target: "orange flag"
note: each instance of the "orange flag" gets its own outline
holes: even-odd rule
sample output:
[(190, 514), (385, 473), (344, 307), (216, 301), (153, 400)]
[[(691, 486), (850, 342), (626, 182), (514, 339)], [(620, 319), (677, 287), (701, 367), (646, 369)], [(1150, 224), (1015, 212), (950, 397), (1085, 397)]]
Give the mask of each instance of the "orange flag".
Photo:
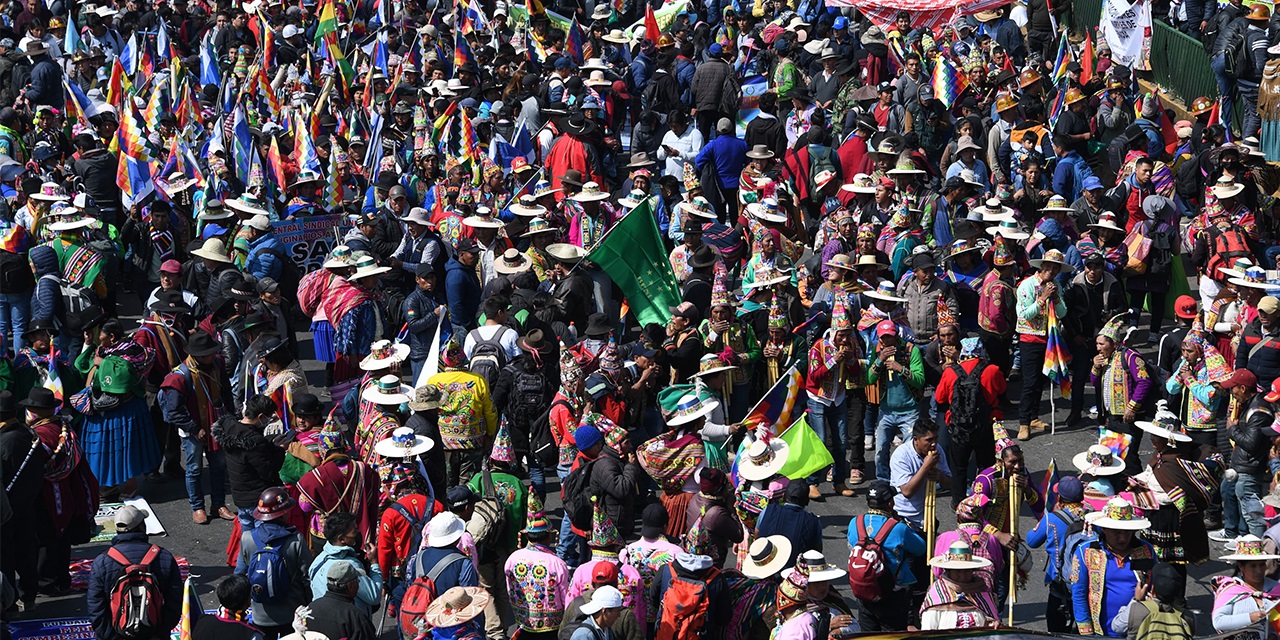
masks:
[(646, 4), (646, 10), (644, 22), (645, 26), (645, 38), (649, 40), (656, 45), (661, 35), (655, 14), (651, 4)]
[(1091, 34), (1087, 33), (1081, 52), (1080, 59), (1081, 68), (1080, 81), (1082, 85), (1088, 83), (1094, 74), (1094, 51)]

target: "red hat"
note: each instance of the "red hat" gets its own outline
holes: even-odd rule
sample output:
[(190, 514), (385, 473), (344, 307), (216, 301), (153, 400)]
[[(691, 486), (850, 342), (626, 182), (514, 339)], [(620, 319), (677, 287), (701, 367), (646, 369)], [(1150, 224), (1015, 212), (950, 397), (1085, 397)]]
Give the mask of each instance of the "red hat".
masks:
[(1192, 320), (1197, 316), (1198, 310), (1198, 303), (1194, 297), (1187, 295), (1181, 295), (1175, 302), (1174, 308), (1176, 316), (1181, 319)]
[(1225, 389), (1230, 389), (1239, 386), (1255, 389), (1257, 388), (1257, 378), (1254, 373), (1246, 369), (1236, 369), (1229, 378), (1221, 382), (1221, 387)]
[(592, 571), (592, 575), (591, 580), (594, 585), (611, 584), (615, 583), (618, 578), (618, 567), (613, 562), (605, 561), (601, 561), (596, 564)]
[(181, 263), (174, 259), (164, 260), (159, 269), (161, 273), (180, 274), (182, 270), (182, 266)]
[(1280, 401), (1280, 378), (1278, 378), (1273, 381), (1269, 392), (1265, 395), (1265, 399), (1269, 402), (1275, 402)]
[(892, 178), (885, 176), (880, 179), (880, 185), (886, 188), (891, 190), (896, 189), (896, 184)]
[(877, 338), (889, 335), (897, 335), (897, 327), (893, 321), (887, 319), (879, 322), (876, 326), (876, 334)]
[(511, 166), (511, 173), (518, 173), (532, 168), (527, 159), (522, 156), (517, 156), (512, 159)]
[(627, 90), (626, 82), (620, 80), (614, 82), (611, 88), (612, 92), (619, 98), (623, 100), (630, 100), (631, 98)]

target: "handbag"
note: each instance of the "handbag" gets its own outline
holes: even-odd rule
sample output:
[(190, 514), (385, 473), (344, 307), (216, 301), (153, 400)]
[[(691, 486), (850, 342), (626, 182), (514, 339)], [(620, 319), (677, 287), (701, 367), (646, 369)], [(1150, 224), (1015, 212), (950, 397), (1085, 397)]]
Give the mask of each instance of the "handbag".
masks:
[(1151, 239), (1144, 233), (1147, 225), (1144, 223), (1136, 226), (1124, 241), (1128, 258), (1124, 271), (1126, 275), (1145, 275), (1148, 271), (1149, 266), (1147, 261), (1151, 251)]

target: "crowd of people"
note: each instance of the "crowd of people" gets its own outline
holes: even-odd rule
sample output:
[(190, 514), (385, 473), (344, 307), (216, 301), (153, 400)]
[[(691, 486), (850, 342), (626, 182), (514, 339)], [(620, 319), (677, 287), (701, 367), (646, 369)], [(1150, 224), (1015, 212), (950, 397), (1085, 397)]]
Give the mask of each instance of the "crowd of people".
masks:
[[(194, 622), (192, 638), (374, 639), (392, 623), (399, 638), (630, 640), (845, 638), (857, 632), (991, 628), (1040, 565), (1049, 594), (1043, 614), (1049, 631), (1118, 637), (1190, 637), (1198, 627), (1186, 600), (1187, 568), (1219, 557), (1237, 570), (1214, 579), (1213, 629), (1268, 631), (1280, 545), (1277, 439), (1280, 435), (1280, 315), (1275, 178), (1259, 145), (1258, 84), (1270, 54), (1267, 5), (1175, 3), (1189, 30), (1210, 42), (1223, 98), (1196, 98), (1181, 120), (1097, 39), (1098, 59), (1042, 0), (934, 22), (904, 11), (890, 24), (817, 3), (587, 3), (264, 1), (28, 2), (0, 15), (0, 556), (5, 620), (33, 616), (39, 597), (72, 594), (71, 548), (112, 527), (116, 536), (91, 567), (86, 604), (97, 638), (168, 638), (186, 606), (176, 553), (147, 538), (147, 510), (130, 503), (97, 523), (98, 509), (182, 480), (194, 524), (227, 526), (226, 576), (214, 576), (219, 610)], [(1059, 429), (1099, 429), (1099, 438), (1056, 475), (1033, 479), (1021, 445)], [(848, 554), (831, 555), (810, 500), (846, 507)], [(599, 250), (623, 223), (638, 249), (604, 261)], [(1232, 95), (1245, 101), (1243, 123), (1231, 130)], [(957, 524), (939, 532), (938, 494)], [(284, 230), (327, 228), (301, 243)]]

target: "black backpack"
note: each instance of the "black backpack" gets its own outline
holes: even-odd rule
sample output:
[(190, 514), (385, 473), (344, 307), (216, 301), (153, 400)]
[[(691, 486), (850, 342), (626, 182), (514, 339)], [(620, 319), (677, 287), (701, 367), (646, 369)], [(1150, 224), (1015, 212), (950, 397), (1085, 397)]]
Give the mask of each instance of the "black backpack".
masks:
[(741, 85), (736, 75), (736, 71), (730, 65), (730, 70), (726, 75), (722, 84), (722, 91), (720, 99), (720, 112), (731, 118), (741, 109), (742, 93)]
[(485, 379), (491, 393), (495, 387), (501, 372), (508, 364), (508, 355), (500, 340), (510, 328), (504, 325), (492, 337), (487, 339), (482, 336), (479, 328), (473, 330), (468, 334), (475, 342), (469, 361), (469, 371)]
[(1231, 32), (1223, 53), (1225, 61), (1225, 73), (1229, 78), (1250, 80), (1253, 74), (1252, 70), (1253, 64), (1247, 42), (1247, 29), (1238, 29)]
[(981, 383), (981, 376), (988, 365), (980, 360), (968, 374), (958, 363), (950, 366), (956, 376), (950, 406), (949, 426), (952, 439), (959, 444), (967, 443), (973, 431), (989, 419), (990, 411), (986, 401)]
[(596, 460), (590, 460), (581, 464), (567, 475), (562, 484), (561, 495), (564, 507), (564, 517), (568, 518), (573, 526), (580, 530), (589, 531), (592, 525), (593, 507), (590, 485), (591, 474)]

